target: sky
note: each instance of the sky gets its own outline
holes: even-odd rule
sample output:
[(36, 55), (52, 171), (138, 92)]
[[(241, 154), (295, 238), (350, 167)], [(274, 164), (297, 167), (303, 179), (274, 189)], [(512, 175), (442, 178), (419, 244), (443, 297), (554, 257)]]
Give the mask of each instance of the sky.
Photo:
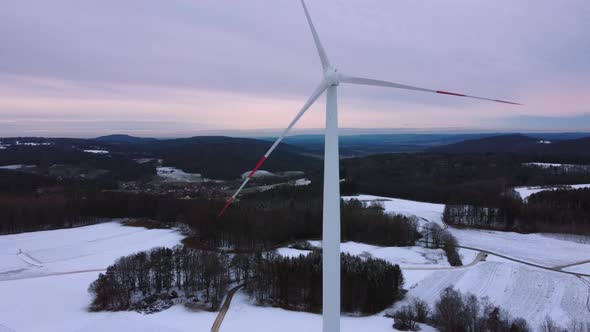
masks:
[[(267, 133), (286, 127), (321, 80), (321, 66), (301, 5), (297, 0), (195, 0), (3, 1), (0, 13), (0, 136), (38, 136), (89, 137), (118, 133), (155, 137), (175, 137), (210, 134)], [(338, 89), (339, 125), (343, 128), (372, 128), (411, 131), (590, 131), (590, 2), (586, 0), (485, 0), (423, 1), (407, 0), (307, 0), (307, 5), (329, 58), (343, 73), (434, 89), (521, 102), (524, 107), (387, 88), (340, 85)], [(318, 130), (324, 126), (325, 101), (322, 96), (297, 124), (295, 133)]]

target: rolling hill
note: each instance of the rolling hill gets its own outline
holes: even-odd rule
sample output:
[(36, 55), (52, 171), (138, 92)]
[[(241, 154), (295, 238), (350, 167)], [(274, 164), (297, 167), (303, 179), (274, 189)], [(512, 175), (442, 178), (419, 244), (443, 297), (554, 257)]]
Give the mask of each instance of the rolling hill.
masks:
[[(217, 136), (207, 136), (173, 139), (160, 139), (142, 138), (123, 135), (113, 135), (90, 139), (48, 138), (6, 138), (1, 140), (5, 144), (0, 154), (0, 165), (30, 164), (46, 167), (63, 164), (72, 165), (86, 165), (90, 167), (107, 170), (111, 174), (125, 173), (115, 179), (134, 179), (141, 174), (155, 173), (154, 165), (144, 164), (141, 168), (135, 159), (144, 158), (161, 159), (163, 166), (175, 167), (190, 173), (198, 173), (210, 179), (237, 179), (243, 173), (253, 168), (271, 145), (270, 142), (254, 139)], [(273, 172), (280, 171), (296, 171), (313, 172), (321, 169), (322, 160), (306, 155), (306, 150), (286, 144), (280, 144), (269, 160), (263, 165), (262, 169)], [(147, 167), (152, 167), (151, 171), (145, 169), (133, 176), (134, 170)], [(88, 153), (93, 151), (100, 151), (104, 153)]]
[(492, 153), (497, 154), (504, 153), (517, 154), (526, 156), (549, 157), (561, 157), (590, 158), (590, 138), (588, 137), (555, 141), (548, 140), (521, 134), (514, 134), (510, 135), (502, 135), (471, 140), (460, 142), (428, 149), (427, 152), (437, 153), (460, 154), (485, 154)]

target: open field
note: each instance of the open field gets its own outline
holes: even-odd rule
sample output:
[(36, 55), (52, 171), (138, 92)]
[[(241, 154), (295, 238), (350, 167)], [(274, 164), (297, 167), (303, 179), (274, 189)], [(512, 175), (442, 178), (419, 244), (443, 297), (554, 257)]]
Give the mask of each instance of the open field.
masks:
[[(179, 243), (181, 236), (177, 231), (162, 229), (149, 229), (121, 226), (117, 221), (105, 224), (69, 229), (0, 236), (0, 271), (4, 271), (4, 280), (0, 280), (0, 331), (79, 331), (83, 332), (140, 330), (145, 331), (209, 331), (218, 313), (190, 311), (180, 304), (153, 315), (145, 315), (134, 312), (113, 312), (91, 313), (86, 310), (91, 298), (87, 290), (90, 283), (96, 279), (99, 271), (77, 272), (89, 268), (103, 269), (120, 256), (157, 246), (172, 246)], [(288, 311), (281, 309), (259, 307), (249, 302), (243, 294), (238, 293), (223, 323), (221, 331), (276, 331), (279, 327), (283, 331), (321, 331), (321, 315)], [(344, 317), (342, 321), (342, 331), (355, 331), (368, 327), (373, 331), (391, 331), (392, 320), (381, 315), (366, 317)], [(270, 317), (281, 317), (280, 326), (262, 323)], [(70, 271), (74, 274), (50, 275), (54, 273)], [(18, 248), (23, 249), (22, 253), (18, 256)], [(23, 271), (5, 273), (15, 269)]]
[(525, 318), (535, 330), (548, 315), (564, 327), (571, 319), (584, 320), (590, 323), (590, 315), (586, 306), (589, 289), (585, 284), (576, 277), (534, 268), (520, 264), (490, 257), (488, 262), (482, 262), (469, 269), (462, 269), (439, 271), (431, 274), (412, 287), (407, 295), (411, 297), (417, 297), (425, 300), (432, 306), (438, 298), (440, 291), (448, 286), (452, 286), (464, 292), (469, 292), (481, 297), (488, 297), (491, 302), (504, 308), (512, 315)]
[(0, 280), (39, 276), (65, 272), (104, 269), (119, 257), (158, 246), (173, 246), (179, 244), (183, 236), (176, 231), (167, 229), (153, 229), (149, 230), (141, 227), (126, 227), (117, 222), (111, 222), (89, 226), (69, 229), (34, 232), (0, 236)]
[[(178, 244), (182, 236), (174, 230), (125, 227), (116, 222), (70, 229), (0, 236), (0, 311), (0, 328), (9, 331), (103, 331), (107, 330), (178, 331), (209, 331), (217, 313), (190, 311), (180, 304), (157, 314), (143, 315), (135, 312), (89, 313), (86, 309), (91, 299), (86, 288), (105, 267), (121, 256), (158, 246), (172, 246)], [(451, 285), (482, 297), (487, 296), (495, 304), (503, 307), (515, 316), (522, 316), (535, 327), (548, 315), (564, 326), (573, 318), (590, 317), (586, 304), (590, 289), (582, 280), (573, 276), (540, 269), (489, 256), (487, 261), (456, 269), (450, 267), (441, 251), (416, 247), (381, 247), (352, 242), (342, 243), (342, 251), (365, 257), (380, 258), (401, 265), (410, 297), (420, 297), (433, 304), (441, 289)], [(571, 264), (578, 260), (589, 259), (590, 245), (584, 242), (537, 234), (523, 234), (457, 229), (451, 229), (462, 244), (498, 252), (513, 257), (547, 266)], [(222, 331), (254, 330), (259, 331), (277, 331), (277, 326), (259, 323), (280, 317), (280, 329), (286, 331), (321, 331), (321, 315), (258, 307), (239, 290), (222, 324)], [(384, 198), (378, 198), (388, 211), (417, 216), (439, 223), (443, 205)], [(391, 319), (385, 318), (382, 314), (366, 317), (342, 317), (342, 331), (391, 331)], [(465, 264), (474, 260), (476, 251), (460, 250)], [(284, 255), (298, 255), (307, 251), (281, 247), (278, 252)], [(585, 272), (588, 268), (588, 264), (580, 264), (563, 270)], [(360, 196), (367, 201), (374, 201), (374, 196)], [(320, 246), (320, 241), (310, 241), (313, 246)], [(430, 327), (424, 326), (422, 330), (429, 331)]]

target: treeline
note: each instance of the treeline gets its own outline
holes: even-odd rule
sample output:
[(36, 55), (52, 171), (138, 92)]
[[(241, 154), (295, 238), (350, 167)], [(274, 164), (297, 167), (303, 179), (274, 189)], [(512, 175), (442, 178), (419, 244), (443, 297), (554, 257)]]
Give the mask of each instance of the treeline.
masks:
[[(320, 312), (322, 303), (322, 259), (321, 252), (315, 251), (305, 256), (301, 255), (297, 257), (284, 257), (271, 253), (266, 254), (255, 262), (251, 279), (246, 285), (247, 292), (255, 298), (258, 303), (271, 305), (293, 310), (299, 310), (311, 312)], [(364, 259), (346, 254), (341, 254), (341, 311), (346, 312), (373, 314), (383, 310), (403, 296), (402, 288), (404, 280), (399, 266), (392, 264), (380, 259)]]
[(148, 301), (167, 300), (171, 297), (177, 297), (180, 292), (186, 298), (198, 303), (200, 301), (206, 306), (212, 309), (216, 309), (225, 293), (231, 280), (232, 268), (229, 263), (229, 257), (222, 253), (199, 251), (178, 246), (172, 249), (166, 248), (155, 248), (147, 252), (142, 252), (120, 258), (95, 280), (89, 287), (89, 291), (94, 297), (90, 306), (91, 311), (113, 311), (133, 309), (138, 309)]
[[(448, 204), (465, 204), (481, 206), (495, 206), (501, 204), (505, 192), (516, 186), (546, 185), (590, 183), (590, 172), (555, 172), (539, 167), (533, 167), (525, 164), (534, 161), (522, 156), (505, 154), (468, 155), (425, 154), (387, 154), (341, 160), (341, 174), (346, 180), (341, 186), (343, 194), (366, 193), (377, 195)], [(584, 161), (570, 158), (564, 162), (575, 163)]]
[(448, 224), (457, 226), (526, 232), (550, 232), (580, 234), (590, 234), (590, 189), (585, 189), (559, 190), (543, 191), (532, 195), (525, 201), (515, 198), (506, 198), (503, 204), (495, 207), (467, 205), (446, 205), (443, 215), (443, 220)]
[(91, 215), (79, 214), (75, 212), (71, 205), (72, 201), (67, 197), (62, 194), (46, 194), (42, 195), (34, 194), (0, 194), (0, 234), (11, 234), (16, 233), (64, 228), (68, 228), (95, 224), (105, 220), (100, 214)]
[[(184, 242), (194, 247), (229, 247), (246, 250), (271, 247), (299, 239), (319, 238), (321, 234), (322, 202), (319, 194), (297, 187), (288, 187), (261, 195), (249, 196), (234, 204), (221, 219), (216, 217), (224, 202), (203, 199), (186, 200), (146, 194), (136, 194), (102, 191), (71, 191), (58, 194), (11, 196), (0, 196), (0, 233), (8, 233), (75, 226), (97, 222), (105, 218), (147, 218), (166, 224), (182, 223), (190, 226), (193, 234)], [(403, 216), (392, 216), (376, 208), (363, 208), (361, 202), (342, 203), (342, 239), (380, 245), (399, 246), (413, 245), (420, 236), (413, 221)]]
[[(313, 252), (308, 255), (292, 258), (279, 256), (274, 251), (232, 255), (231, 259), (227, 254), (203, 251), (178, 246), (172, 249), (158, 248), (120, 258), (94, 281), (88, 288), (94, 297), (89, 310), (96, 311), (141, 310), (151, 306), (163, 308), (170, 307), (172, 298), (184, 303), (199, 304), (201, 308), (216, 309), (231, 283), (245, 283), (247, 293), (261, 304), (279, 306), (284, 308), (314, 312), (320, 312), (322, 300), (321, 252)], [(402, 296), (403, 277), (399, 267), (378, 259), (364, 259), (344, 254), (341, 256), (342, 272), (342, 311), (371, 314), (382, 310)]]
[(444, 249), (448, 261), (451, 266), (462, 266), (463, 264), (458, 249), (458, 241), (448, 230), (444, 229), (435, 223), (429, 223), (424, 228), (424, 235), (421, 241), (427, 248), (440, 249)]
[(439, 298), (432, 309), (424, 301), (417, 299), (412, 300), (409, 304), (403, 306), (393, 314), (394, 322), (394, 328), (404, 331), (418, 331), (418, 323), (425, 323), (435, 327), (441, 332), (528, 332), (533, 330), (523, 318), (512, 318), (506, 310), (494, 305), (486, 298), (480, 299), (469, 293), (463, 293), (450, 287), (441, 291)]
[(582, 189), (545, 191), (529, 196), (524, 206), (521, 215), (518, 220), (519, 224), (524, 224), (528, 231), (535, 231), (582, 234), (590, 235), (590, 188)]

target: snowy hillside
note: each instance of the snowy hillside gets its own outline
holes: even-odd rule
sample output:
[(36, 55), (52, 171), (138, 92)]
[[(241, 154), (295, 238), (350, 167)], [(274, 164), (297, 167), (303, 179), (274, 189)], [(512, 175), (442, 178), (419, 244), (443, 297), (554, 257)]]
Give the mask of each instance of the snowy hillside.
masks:
[(68, 229), (34, 232), (0, 236), (0, 280), (47, 275), (66, 272), (104, 269), (118, 258), (125, 255), (157, 246), (173, 246), (180, 243), (182, 236), (176, 231), (164, 229), (154, 229), (150, 230), (139, 227), (126, 227), (117, 222), (111, 222), (97, 225)]
[(369, 195), (359, 195), (355, 196), (342, 196), (344, 200), (356, 199), (369, 204), (378, 204), (382, 205), (386, 212), (400, 214), (406, 216), (416, 216), (420, 221), (427, 222), (433, 222), (442, 226), (442, 215), (445, 205), (441, 204), (422, 202), (401, 199), (377, 196)]
[(520, 196), (524, 200), (528, 199), (528, 197), (534, 194), (544, 191), (564, 189), (575, 189), (590, 188), (590, 184), (579, 184), (575, 185), (568, 185), (554, 186), (532, 187), (515, 187), (514, 189)]
[(437, 299), (441, 290), (449, 286), (453, 286), (464, 292), (470, 292), (480, 297), (487, 296), (493, 303), (506, 309), (511, 315), (525, 318), (533, 327), (537, 328), (547, 315), (564, 326), (572, 319), (585, 319), (590, 322), (590, 315), (586, 306), (586, 302), (588, 298), (588, 286), (573, 276), (529, 267), (521, 264), (505, 261), (491, 257), (488, 262), (482, 262), (471, 268), (441, 271), (431, 274), (412, 288), (407, 295), (411, 297), (417, 297), (425, 300), (432, 306)]

